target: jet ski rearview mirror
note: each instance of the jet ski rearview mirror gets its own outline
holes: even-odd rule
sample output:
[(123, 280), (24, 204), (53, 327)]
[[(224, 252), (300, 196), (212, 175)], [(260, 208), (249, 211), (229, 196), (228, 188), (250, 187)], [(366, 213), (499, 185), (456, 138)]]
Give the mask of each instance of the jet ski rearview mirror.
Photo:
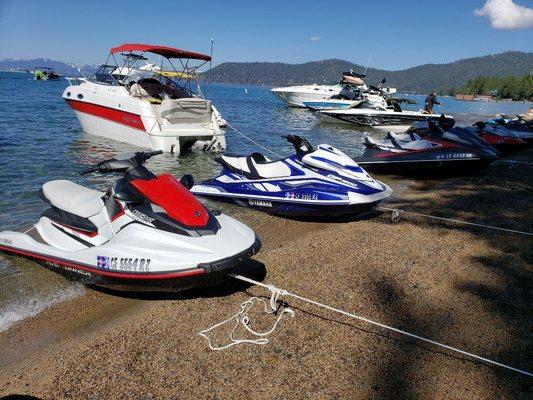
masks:
[(194, 179), (192, 175), (188, 174), (185, 175), (184, 174), (180, 180), (180, 183), (189, 190), (194, 186)]
[(296, 135), (282, 135), (282, 138), (284, 138), (290, 143), (292, 143), (296, 151), (297, 155), (302, 156), (310, 152), (314, 151), (313, 147), (307, 140)]
[(106, 173), (113, 172), (125, 172), (142, 165), (150, 158), (156, 155), (163, 154), (163, 151), (159, 150), (158, 151), (144, 152), (138, 152), (134, 153), (128, 158), (122, 158), (126, 156), (123, 154), (111, 159), (101, 161), (93, 166), (81, 171), (79, 175), (85, 175), (94, 172)]

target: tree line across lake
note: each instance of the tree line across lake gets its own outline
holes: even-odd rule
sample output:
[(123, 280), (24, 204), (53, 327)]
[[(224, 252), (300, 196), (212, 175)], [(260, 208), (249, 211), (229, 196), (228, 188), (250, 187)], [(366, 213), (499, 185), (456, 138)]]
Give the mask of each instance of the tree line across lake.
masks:
[(448, 90), (446, 94), (453, 96), (457, 94), (482, 95), (489, 95), (499, 99), (511, 99), (521, 101), (528, 100), (533, 102), (533, 75), (527, 74), (523, 76), (510, 76), (504, 77), (484, 76), (480, 76), (469, 80), (465, 86), (460, 88), (453, 88)]

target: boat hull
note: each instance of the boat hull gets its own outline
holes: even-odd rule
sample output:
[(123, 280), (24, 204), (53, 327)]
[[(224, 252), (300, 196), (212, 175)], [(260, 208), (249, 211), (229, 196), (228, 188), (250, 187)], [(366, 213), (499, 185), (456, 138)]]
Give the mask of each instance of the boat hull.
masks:
[(279, 99), (289, 106), (299, 108), (306, 108), (305, 101), (318, 101), (330, 99), (331, 97), (340, 93), (342, 88), (338, 85), (327, 86), (313, 85), (306, 86), (301, 86), (271, 89), (271, 92)]
[[(442, 116), (435, 114), (425, 114), (418, 112), (380, 112), (372, 111), (364, 112), (349, 110), (342, 112), (324, 110), (319, 112), (320, 119), (327, 122), (340, 123), (369, 127), (386, 130), (392, 130), (398, 132), (405, 132), (409, 127), (418, 122), (427, 121), (436, 121)], [(451, 120), (453, 117), (447, 116), (446, 118)]]
[(200, 141), (200, 148), (206, 148), (214, 152), (226, 149), (225, 132), (220, 128), (218, 120), (221, 114), (212, 111), (209, 123), (181, 123), (172, 125), (158, 116), (156, 106), (145, 100), (130, 96), (125, 88), (98, 84), (90, 82), (84, 82), (78, 85), (72, 85), (66, 88), (63, 94), (64, 99), (74, 112), (79, 121), (82, 128), (87, 133), (154, 150), (161, 150), (178, 154)]

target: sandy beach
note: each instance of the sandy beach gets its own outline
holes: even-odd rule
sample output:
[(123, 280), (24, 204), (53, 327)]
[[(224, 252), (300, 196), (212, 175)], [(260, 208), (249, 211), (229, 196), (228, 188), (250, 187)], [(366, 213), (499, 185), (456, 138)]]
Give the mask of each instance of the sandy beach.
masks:
[[(290, 398), (323, 399), (526, 399), (532, 397), (533, 379), (509, 371), (489, 366), (367, 324), (291, 299), (286, 299), (295, 312), (294, 318), (284, 317), (266, 346), (244, 345), (214, 353), (197, 333), (234, 314), (249, 296), (269, 296), (268, 291), (234, 282), (222, 288), (197, 290), (170, 296), (125, 296), (87, 289), (84, 295), (48, 309), (0, 333), (0, 395), (26, 394), (48, 399), (116, 398), (127, 399), (286, 399)], [(362, 221), (322, 223), (287, 220), (234, 207), (230, 210), (258, 233), (264, 249), (252, 259), (264, 281), (290, 291), (530, 372), (533, 368), (531, 297), (533, 246), (530, 237), (434, 221), (405, 214), (400, 222), (391, 222), (388, 213), (378, 213)], [(516, 165), (512, 168), (500, 165), (464, 178), (420, 182), (380, 176), (395, 189), (395, 197), (385, 206), (525, 231), (532, 231), (533, 179), (531, 166)], [(268, 329), (277, 317), (265, 314), (258, 308), (251, 314), (254, 329)], [(228, 343), (228, 330), (220, 329), (212, 336), (215, 344)], [(513, 155), (515, 160), (531, 161), (532, 150)]]

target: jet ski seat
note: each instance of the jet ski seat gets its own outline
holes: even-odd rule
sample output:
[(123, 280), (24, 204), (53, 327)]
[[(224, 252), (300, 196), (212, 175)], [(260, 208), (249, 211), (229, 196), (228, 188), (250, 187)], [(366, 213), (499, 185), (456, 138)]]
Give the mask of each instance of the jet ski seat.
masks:
[(41, 197), (52, 206), (84, 218), (88, 218), (99, 213), (104, 206), (102, 198), (105, 194), (98, 191), (84, 187), (68, 180), (54, 180), (46, 183), (42, 186), (41, 193)]
[(272, 161), (262, 154), (260, 153), (254, 153), (249, 156), (240, 156), (222, 155), (216, 159), (222, 166), (235, 173), (243, 175), (249, 179), (260, 179), (281, 178), (291, 176), (291, 169), (281, 160), (276, 161)]
[(399, 151), (404, 150), (422, 150), (439, 146), (438, 144), (425, 140), (415, 133), (405, 134), (396, 134), (391, 131), (388, 135), (388, 139), (381, 140), (377, 140), (371, 137), (365, 137), (365, 144), (369, 147), (373, 147), (385, 150)]

